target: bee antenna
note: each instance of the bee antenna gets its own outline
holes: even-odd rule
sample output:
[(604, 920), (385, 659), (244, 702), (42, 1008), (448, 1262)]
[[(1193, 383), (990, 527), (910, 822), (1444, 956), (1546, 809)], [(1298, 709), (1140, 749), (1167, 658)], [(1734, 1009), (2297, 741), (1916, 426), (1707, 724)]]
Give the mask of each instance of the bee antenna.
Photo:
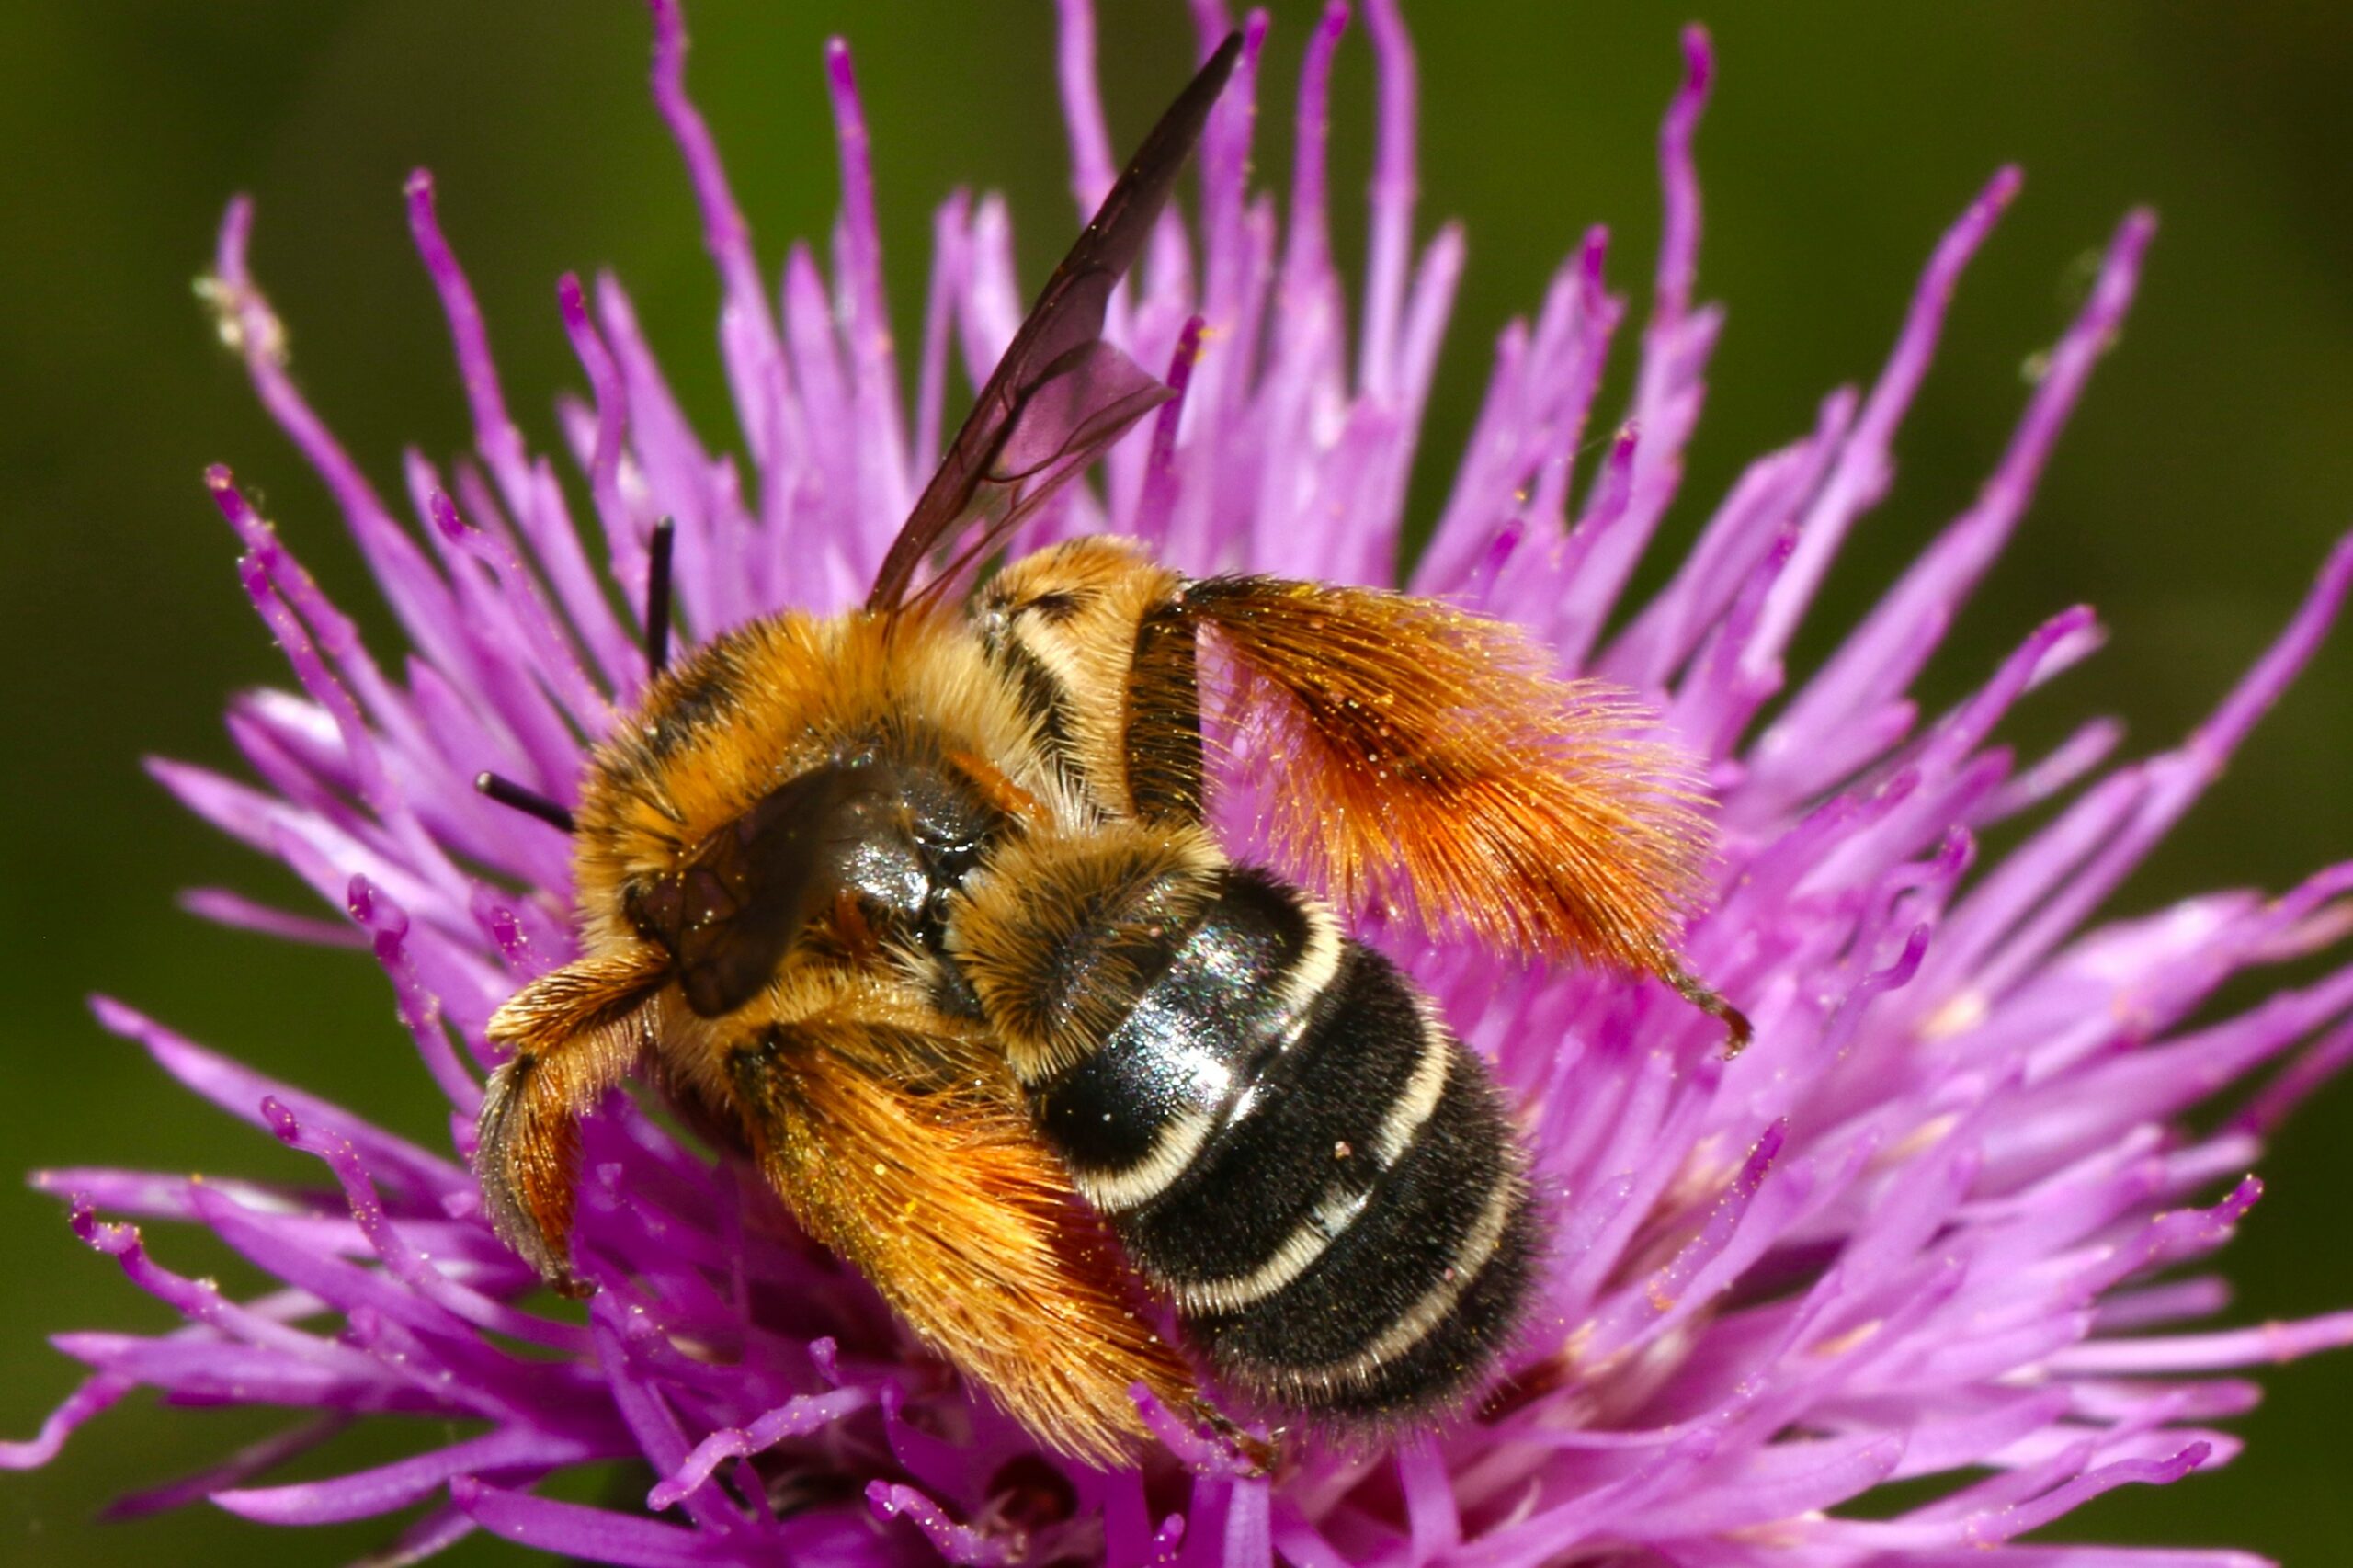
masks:
[(495, 773), (485, 771), (477, 776), (474, 786), (481, 794), (500, 804), (547, 823), (568, 835), (574, 832), (575, 825), (573, 813), (561, 804)]
[(644, 655), (649, 678), (659, 676), (666, 666), (671, 631), (673, 568), (676, 535), (673, 518), (665, 516), (654, 525), (650, 540), (646, 595), (642, 618)]

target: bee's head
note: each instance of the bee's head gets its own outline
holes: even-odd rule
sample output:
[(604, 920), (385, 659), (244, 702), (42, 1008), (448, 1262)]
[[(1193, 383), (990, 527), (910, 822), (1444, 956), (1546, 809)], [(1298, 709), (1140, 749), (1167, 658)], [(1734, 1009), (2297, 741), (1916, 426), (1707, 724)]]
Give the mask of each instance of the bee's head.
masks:
[(695, 845), (666, 872), (633, 879), (621, 888), (622, 914), (638, 934), (668, 951), (689, 1008), (705, 1018), (733, 1012), (764, 990), (799, 945), (819, 930), (848, 926), (859, 940), (916, 936), (939, 917), (941, 903), (977, 857), (993, 812), (950, 773), (907, 760), (870, 755), (852, 756), (791, 779)]

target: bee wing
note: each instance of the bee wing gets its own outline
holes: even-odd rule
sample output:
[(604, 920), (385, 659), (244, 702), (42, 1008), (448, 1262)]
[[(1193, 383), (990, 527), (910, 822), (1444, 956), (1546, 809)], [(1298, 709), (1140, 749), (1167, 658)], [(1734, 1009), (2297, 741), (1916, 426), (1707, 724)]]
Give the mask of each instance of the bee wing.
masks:
[(1643, 732), (1649, 717), (1630, 696), (1597, 684), (1555, 679), (1541, 653), (1515, 628), (1430, 600), (1383, 591), (1240, 575), (1188, 585), (1182, 602), (1224, 657), (1227, 712), (1258, 767), (1280, 785), (1265, 791), (1278, 856), (1345, 907), (1405, 915), (1438, 936), (1464, 937), (1530, 956), (1574, 959), (1656, 973), (1690, 993), (1672, 940), (1698, 892), (1709, 838), (1687, 760)]
[(894, 610), (904, 601), (918, 568), (932, 551), (977, 524), (981, 531), (939, 581), (985, 554), (1062, 483), (1080, 472), (1136, 420), (1173, 394), (1159, 381), (1100, 337), (1110, 291), (1133, 263), (1240, 52), (1241, 38), (1230, 35), (1155, 126), (1035, 301), (886, 556), (867, 604), (872, 611)]
[(825, 1017), (773, 1030), (763, 1045), (736, 1052), (733, 1089), (756, 1161), (807, 1231), (858, 1267), (916, 1333), (962, 1372), (988, 1389), (1005, 1410), (1074, 1456), (1101, 1464), (1130, 1454), (1146, 1433), (1129, 1391), (1142, 1381), (1174, 1410), (1193, 1404), (1192, 1380), (1182, 1359), (1135, 1314), (1129, 1275), (1091, 1214), (1079, 1205), (1056, 1161), (1039, 1141), (1000, 1053), (915, 1017), (890, 1022)]

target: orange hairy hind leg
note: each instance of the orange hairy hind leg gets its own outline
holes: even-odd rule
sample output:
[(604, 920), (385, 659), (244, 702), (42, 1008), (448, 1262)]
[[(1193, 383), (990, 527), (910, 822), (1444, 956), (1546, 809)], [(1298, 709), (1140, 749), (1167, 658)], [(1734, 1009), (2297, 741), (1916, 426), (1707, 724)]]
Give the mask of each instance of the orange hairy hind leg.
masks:
[(1097, 1463), (1131, 1456), (1150, 1436), (1129, 1392), (1139, 1382), (1174, 1410), (1197, 1409), (1192, 1376), (1182, 1358), (1137, 1312), (1133, 1284), (1097, 1221), (1078, 1204), (1056, 1159), (1040, 1142), (1000, 1055), (950, 1032), (917, 1031), (915, 1017), (892, 1022), (841, 1018), (773, 1026), (730, 1051), (728, 1076), (756, 1162), (806, 1230), (858, 1268), (924, 1341), (991, 1393), (1006, 1412), (1063, 1452)]

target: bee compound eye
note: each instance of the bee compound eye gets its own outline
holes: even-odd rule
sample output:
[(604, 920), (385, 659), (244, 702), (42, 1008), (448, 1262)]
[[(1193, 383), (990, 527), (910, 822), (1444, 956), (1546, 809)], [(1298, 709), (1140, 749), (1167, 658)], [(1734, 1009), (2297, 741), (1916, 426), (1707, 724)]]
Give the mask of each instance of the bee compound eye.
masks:
[(642, 937), (674, 949), (682, 913), (684, 890), (677, 877), (667, 876), (631, 881), (624, 886), (621, 897), (622, 915)]

